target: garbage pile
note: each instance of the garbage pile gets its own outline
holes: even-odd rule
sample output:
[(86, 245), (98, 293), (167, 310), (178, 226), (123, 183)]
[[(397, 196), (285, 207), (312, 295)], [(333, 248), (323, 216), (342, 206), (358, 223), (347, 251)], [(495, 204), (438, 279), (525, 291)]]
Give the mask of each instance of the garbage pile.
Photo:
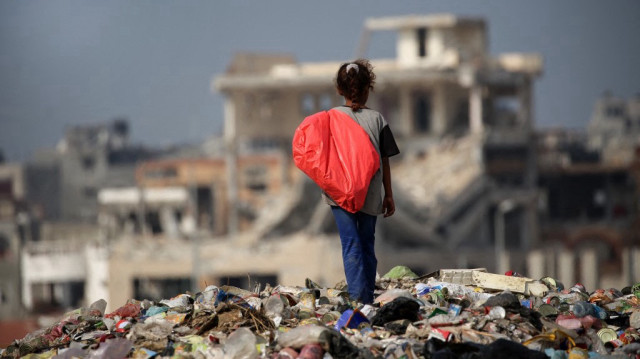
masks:
[(56, 325), (30, 333), (0, 352), (2, 358), (248, 358), (318, 359), (323, 358), (435, 358), (640, 358), (640, 285), (622, 289), (599, 289), (589, 293), (580, 283), (566, 289), (560, 282), (548, 277), (537, 280), (521, 277), (514, 273), (503, 275), (488, 273), (484, 270), (442, 270), (419, 277), (405, 267), (396, 267), (376, 282), (376, 298), (373, 304), (367, 305), (350, 300), (343, 282), (328, 289), (307, 278), (304, 286), (267, 285), (261, 290), (251, 291), (231, 286), (209, 286), (195, 295), (186, 293), (156, 302), (148, 300), (130, 300), (112, 313), (105, 313), (106, 302), (102, 300), (65, 314)]

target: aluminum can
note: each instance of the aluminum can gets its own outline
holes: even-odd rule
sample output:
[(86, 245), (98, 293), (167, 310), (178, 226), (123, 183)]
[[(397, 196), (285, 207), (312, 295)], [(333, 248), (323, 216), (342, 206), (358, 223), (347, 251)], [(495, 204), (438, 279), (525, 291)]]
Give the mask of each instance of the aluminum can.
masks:
[(619, 335), (618, 339), (619, 339), (625, 344), (629, 344), (635, 342), (640, 341), (640, 336), (636, 333), (625, 331), (625, 332)]
[(559, 314), (558, 313), (558, 309), (553, 306), (549, 304), (542, 304), (537, 309), (540, 314), (544, 317), (550, 316)]
[(609, 342), (618, 338), (617, 334), (613, 329), (609, 328), (602, 328), (604, 329), (600, 329), (597, 333), (598, 337), (602, 340), (603, 344)]
[(336, 311), (332, 311), (325, 313), (321, 318), (322, 322), (326, 324), (329, 323), (331, 323), (336, 321), (340, 318), (341, 314), (340, 312)]
[(491, 319), (502, 319), (506, 317), (506, 311), (503, 307), (499, 306), (494, 306), (496, 307), (492, 307), (489, 312), (488, 315)]

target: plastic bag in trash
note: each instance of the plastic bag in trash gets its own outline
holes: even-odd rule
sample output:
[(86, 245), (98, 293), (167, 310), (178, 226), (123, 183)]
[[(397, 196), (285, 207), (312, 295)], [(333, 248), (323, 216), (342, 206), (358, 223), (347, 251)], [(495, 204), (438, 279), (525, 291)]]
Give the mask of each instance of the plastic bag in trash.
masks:
[(409, 278), (416, 278), (419, 276), (412, 271), (412, 270), (405, 266), (396, 266), (393, 268), (382, 277), (385, 278), (396, 279), (408, 277)]
[(403, 297), (398, 297), (391, 302), (386, 304), (380, 308), (372, 320), (372, 324), (375, 326), (383, 326), (388, 322), (403, 319), (407, 319), (411, 321), (415, 321), (419, 320), (419, 310), (420, 306), (416, 300)]
[(331, 330), (326, 327), (317, 325), (304, 325), (292, 329), (286, 332), (280, 334), (277, 340), (279, 345), (283, 347), (290, 347), (298, 350), (307, 344), (314, 343), (327, 344), (322, 338), (323, 332)]
[(251, 330), (245, 327), (237, 328), (233, 333), (231, 333), (224, 344), (225, 357), (232, 359), (249, 359), (258, 358), (259, 354), (256, 348), (256, 343), (257, 343), (255, 335), (251, 331)]

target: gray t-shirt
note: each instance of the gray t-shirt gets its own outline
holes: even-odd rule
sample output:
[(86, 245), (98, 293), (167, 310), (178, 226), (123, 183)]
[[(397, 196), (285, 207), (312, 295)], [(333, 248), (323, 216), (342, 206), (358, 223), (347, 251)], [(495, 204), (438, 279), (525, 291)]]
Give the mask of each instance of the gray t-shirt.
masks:
[[(380, 167), (371, 180), (364, 204), (360, 211), (370, 215), (377, 215), (382, 214), (383, 191), (382, 180), (382, 158), (392, 156), (399, 153), (398, 147), (386, 121), (380, 113), (374, 110), (368, 109), (362, 109), (355, 112), (348, 106), (340, 106), (333, 109), (338, 110), (347, 114), (361, 126), (369, 136), (370, 140), (380, 157)], [(327, 204), (334, 206), (338, 206), (330, 197), (323, 192), (323, 196)]]

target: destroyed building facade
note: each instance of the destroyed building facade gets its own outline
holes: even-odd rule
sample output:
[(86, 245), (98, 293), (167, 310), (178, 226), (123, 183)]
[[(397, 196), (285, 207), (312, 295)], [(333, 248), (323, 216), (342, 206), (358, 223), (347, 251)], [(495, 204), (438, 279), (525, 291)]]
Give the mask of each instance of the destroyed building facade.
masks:
[(125, 119), (115, 119), (105, 123), (68, 127), (54, 150), (39, 150), (27, 164), (28, 200), (33, 206), (40, 208), (44, 219), (54, 221), (95, 223), (98, 211), (97, 194), (100, 188), (130, 186), (135, 185), (134, 172), (138, 162), (159, 155), (159, 151), (153, 151), (140, 146), (132, 145), (129, 141), (129, 122)]
[[(70, 129), (54, 154), (37, 156), (37, 161), (26, 169), (27, 196), (46, 214), (43, 218), (74, 219), (90, 226), (71, 232), (65, 223), (48, 223), (41, 228), (42, 238), (65, 240), (64, 246), (33, 244), (23, 252), (22, 262), (30, 269), (22, 273), (22, 299), (26, 309), (45, 303), (74, 306), (83, 298), (87, 303), (104, 297), (112, 310), (130, 298), (165, 298), (182, 291), (202, 288), (204, 284), (231, 284), (248, 289), (257, 283), (302, 283), (307, 277), (329, 286), (344, 278), (338, 236), (328, 206), (321, 201), (319, 190), (291, 162), (291, 141), (295, 128), (307, 115), (342, 104), (332, 81), (341, 62), (299, 63), (291, 56), (270, 54), (237, 54), (225, 73), (214, 76), (211, 89), (224, 95), (224, 135), (186, 153), (160, 156), (128, 145), (128, 127), (120, 123)], [(397, 34), (395, 59), (372, 59), (378, 79), (368, 105), (384, 115), (396, 135), (402, 154), (391, 161), (397, 213), (378, 222), (376, 247), (380, 273), (401, 263), (422, 274), (438, 269), (484, 267), (499, 274), (511, 269), (536, 279), (549, 274), (569, 283), (590, 278), (595, 285), (606, 285), (606, 278), (585, 270), (597, 271), (611, 259), (601, 258), (596, 245), (579, 252), (553, 228), (566, 227), (572, 220), (558, 217), (564, 191), (573, 183), (572, 170), (546, 166), (545, 150), (536, 134), (532, 110), (534, 84), (544, 68), (539, 54), (489, 54), (487, 25), (482, 18), (436, 15), (373, 18), (366, 20), (359, 50), (364, 55), (371, 33), (389, 30)], [(615, 197), (636, 193), (638, 179), (620, 173), (633, 166), (596, 172), (597, 180), (613, 184)], [(638, 250), (616, 249), (623, 264), (616, 267), (626, 279), (639, 278)], [(628, 207), (627, 226), (638, 216), (637, 205)], [(594, 150), (587, 148), (581, 156), (591, 159)], [(616, 188), (621, 180), (628, 187)], [(84, 270), (72, 272), (74, 265)]]
[(638, 268), (640, 261), (637, 245), (640, 226), (640, 146), (635, 123), (638, 121), (637, 100), (625, 102), (606, 94), (596, 101), (591, 121), (586, 130), (550, 129), (538, 131), (538, 181), (541, 191), (539, 199), (541, 248), (539, 259), (532, 260), (548, 275), (556, 275), (564, 282), (579, 281), (588, 287), (603, 285), (610, 287), (636, 282), (640, 279)]
[[(129, 125), (126, 119), (116, 119), (108, 122), (91, 125), (68, 127), (63, 138), (54, 149), (38, 151), (27, 163), (18, 166), (20, 175), (12, 182), (14, 190), (21, 189), (14, 201), (19, 206), (11, 221), (19, 229), (15, 247), (16, 281), (20, 285), (17, 291), (19, 307), (29, 311), (36, 310), (41, 313), (77, 305), (86, 297), (106, 296), (101, 289), (105, 283), (106, 265), (103, 243), (98, 224), (98, 193), (102, 187), (135, 186), (135, 169), (139, 161), (157, 156), (162, 152), (129, 144)], [(10, 312), (9, 318), (19, 316), (18, 311)], [(6, 169), (11, 165), (6, 165), (1, 168)]]
[(640, 144), (640, 94), (626, 100), (625, 99), (613, 96), (610, 92), (605, 92), (600, 98), (596, 100), (590, 121), (587, 129), (589, 148), (601, 152), (604, 161), (610, 163), (627, 163), (633, 160), (635, 154), (635, 150)]
[[(487, 25), (482, 18), (437, 15), (372, 18), (365, 22), (361, 46), (363, 52), (373, 31), (393, 31), (397, 34), (396, 57), (392, 59), (372, 59), (377, 77), (376, 87), (367, 104), (384, 115), (396, 135), (402, 154), (392, 161), (397, 210), (397, 214), (379, 223), (378, 234), (390, 247), (380, 252), (380, 262), (387, 263), (400, 259), (420, 272), (440, 266), (471, 265), (492, 267), (496, 250), (500, 255), (498, 271), (510, 268), (506, 253), (524, 255), (537, 241), (536, 173), (532, 110), (533, 84), (542, 71), (542, 60), (538, 54), (508, 54), (493, 56), (488, 53)], [(215, 78), (214, 87), (225, 95), (225, 137), (228, 149), (228, 163), (235, 163), (239, 147), (267, 143), (289, 154), (292, 134), (304, 116), (342, 104), (332, 81), (341, 62), (299, 63), (280, 57), (244, 54), (233, 59), (228, 72)], [(323, 213), (313, 217), (310, 226), (321, 227), (329, 213), (326, 207)], [(506, 216), (505, 201), (511, 204), (509, 223), (501, 224)], [(522, 264), (524, 257), (514, 257), (510, 266)], [(231, 189), (228, 203), (237, 203)], [(306, 197), (304, 201), (311, 207), (317, 203)], [(232, 207), (230, 216), (237, 216), (238, 209)], [(231, 180), (235, 177), (233, 166), (229, 166)], [(291, 215), (305, 215), (305, 211), (294, 211)], [(432, 256), (433, 251), (446, 255)], [(305, 182), (300, 176), (293, 181)]]
[(24, 238), (24, 233), (30, 230), (29, 218), (24, 211), (24, 199), (25, 195), (24, 180), (24, 167), (16, 164), (6, 164), (0, 163), (0, 319), (23, 313), (20, 295), (21, 291), (20, 284), (20, 253), (21, 243)]

